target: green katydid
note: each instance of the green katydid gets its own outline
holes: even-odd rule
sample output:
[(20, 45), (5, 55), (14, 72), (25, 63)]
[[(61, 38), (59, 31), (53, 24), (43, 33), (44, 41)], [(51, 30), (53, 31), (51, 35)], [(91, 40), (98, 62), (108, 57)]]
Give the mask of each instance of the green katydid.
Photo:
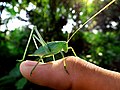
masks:
[[(55, 61), (55, 59), (54, 55), (58, 53), (62, 53), (61, 54), (64, 59), (64, 55), (62, 51), (64, 51), (66, 54), (68, 51), (68, 49), (71, 49), (74, 55), (76, 56), (76, 54), (73, 48), (72, 47), (68, 47), (68, 42), (64, 41), (58, 41), (48, 42), (46, 43), (43, 39), (39, 32), (38, 31), (36, 27), (33, 27), (32, 32), (31, 30), (32, 33), (30, 34), (29, 41), (33, 35), (33, 40), (35, 45), (37, 49), (33, 54), (29, 54), (28, 56), (37, 56), (41, 58), (39, 59), (37, 64), (36, 64), (32, 70), (30, 76), (32, 73), (32, 72), (38, 64), (40, 61), (41, 59), (42, 63), (44, 63), (43, 58), (53, 56), (53, 60)], [(38, 48), (36, 41), (37, 40), (43, 45)], [(64, 60), (64, 67), (67, 73), (65, 59)], [(34, 30), (35, 30), (36, 34), (37, 35), (33, 34), (32, 36), (32, 34)], [(25, 56), (24, 54), (23, 61), (25, 57)], [(29, 42), (27, 45), (28, 47)]]
[[(53, 60), (55, 60), (55, 59), (54, 55), (58, 53), (61, 53), (62, 57), (64, 58), (63, 52), (63, 50), (66, 54), (70, 48), (71, 49), (74, 55), (77, 56), (73, 48), (72, 47), (68, 47), (68, 43), (78, 31), (82, 28), (90, 21), (99, 14), (113, 3), (117, 0), (113, 0), (105, 6), (96, 13), (84, 23), (75, 31), (67, 41), (56, 41), (48, 42), (46, 43), (43, 39), (39, 32), (38, 33), (37, 27), (33, 27), (33, 29), (31, 31), (26, 47), (23, 57), (21, 61), (23, 61), (25, 58), (26, 53), (31, 39), (33, 36), (33, 40), (35, 45), (37, 49), (34, 53), (29, 55), (30, 56), (39, 56), (40, 58), (38, 61), (38, 62), (33, 68), (31, 71), (30, 75), (31, 75), (33, 71), (36, 67), (40, 61), (41, 60), (44, 64), (43, 58), (53, 56)], [(38, 48), (36, 41), (37, 40), (43, 45), (39, 47)], [(66, 64), (65, 59), (62, 60), (64, 60), (64, 68), (67, 73), (68, 73), (67, 69), (66, 68)], [(34, 29), (36, 33), (36, 35), (34, 34), (33, 33)]]

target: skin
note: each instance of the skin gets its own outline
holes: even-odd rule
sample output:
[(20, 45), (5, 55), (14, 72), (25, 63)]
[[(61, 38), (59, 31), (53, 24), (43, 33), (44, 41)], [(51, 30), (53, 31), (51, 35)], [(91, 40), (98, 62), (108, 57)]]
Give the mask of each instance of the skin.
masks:
[(30, 77), (30, 73), (32, 69), (37, 62), (35, 61), (26, 61), (22, 62), (20, 66), (20, 70), (23, 76), (29, 80), (30, 81), (36, 84), (46, 86), (52, 88), (56, 90), (120, 90), (120, 73), (104, 69), (86, 61), (81, 59), (77, 57), (71, 56), (65, 58), (67, 66), (67, 71), (68, 69), (69, 74), (65, 72), (63, 65), (63, 61), (62, 59), (48, 63), (44, 64), (39, 63), (39, 64), (35, 69), (33, 72), (33, 73)]

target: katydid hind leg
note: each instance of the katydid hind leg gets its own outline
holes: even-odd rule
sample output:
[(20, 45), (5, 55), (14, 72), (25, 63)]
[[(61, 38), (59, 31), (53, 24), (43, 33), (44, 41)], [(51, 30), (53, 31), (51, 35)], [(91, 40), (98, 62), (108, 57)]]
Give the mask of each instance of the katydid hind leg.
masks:
[(35, 45), (36, 49), (38, 49), (38, 46), (35, 39), (35, 36), (33, 34), (33, 41)]
[(23, 56), (21, 60), (16, 60), (22, 62), (25, 58), (28, 48), (29, 45), (33, 34), (34, 28), (31, 30), (30, 36), (29, 34), (29, 38), (27, 42), (27, 43)]

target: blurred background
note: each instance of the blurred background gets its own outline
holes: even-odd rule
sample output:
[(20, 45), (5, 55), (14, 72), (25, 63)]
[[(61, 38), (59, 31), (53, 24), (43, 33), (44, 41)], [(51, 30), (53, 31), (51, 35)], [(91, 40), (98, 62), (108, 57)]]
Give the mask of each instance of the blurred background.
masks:
[[(10, 89), (15, 90), (38, 90), (36, 89), (42, 90), (46, 89), (47, 90), (53, 90), (51, 89), (46, 87), (40, 86), (38, 86), (28, 81), (23, 77), (19, 71), (19, 67), (20, 63), (15, 60), (19, 59), (23, 59), (22, 58), (26, 45), (31, 29), (30, 30), (30, 25), (35, 25), (38, 29), (42, 36), (46, 42), (55, 41), (66, 41), (67, 39), (68, 34), (72, 35), (75, 30), (95, 13), (112, 0), (0, 0), (0, 90), (6, 90)], [(79, 57), (84, 59), (101, 67), (119, 72), (120, 72), (120, 0), (118, 0), (108, 8), (87, 24), (86, 23), (85, 27), (78, 31), (72, 39), (70, 40), (69, 45), (73, 47), (76, 53)], [(35, 47), (33, 42), (32, 40), (28, 49), (27, 54), (29, 53), (33, 53), (35, 51)], [(64, 56), (73, 55), (71, 51), (70, 51)], [(56, 58), (57, 59), (61, 58), (59, 54), (55, 56)], [(26, 59), (33, 59), (30, 57), (26, 57)], [(51, 59), (52, 58), (47, 58), (49, 59), (44, 59), (50, 61)], [(39, 46), (41, 45), (40, 43)]]

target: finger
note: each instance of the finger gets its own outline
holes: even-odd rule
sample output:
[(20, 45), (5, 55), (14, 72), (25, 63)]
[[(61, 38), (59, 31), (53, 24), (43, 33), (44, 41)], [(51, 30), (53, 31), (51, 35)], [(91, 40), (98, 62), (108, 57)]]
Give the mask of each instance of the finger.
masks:
[(36, 64), (38, 62), (34, 61), (26, 61), (22, 62), (20, 66), (20, 70), (23, 76), (29, 80), (30, 81), (39, 85), (41, 85), (53, 88), (55, 89), (66, 90), (66, 89), (71, 87), (71, 81), (70, 77), (65, 71), (63, 65), (63, 60), (58, 60), (50, 63), (42, 64), (39, 63), (35, 69), (34, 69), (32, 74), (30, 77), (30, 73), (33, 68)]

